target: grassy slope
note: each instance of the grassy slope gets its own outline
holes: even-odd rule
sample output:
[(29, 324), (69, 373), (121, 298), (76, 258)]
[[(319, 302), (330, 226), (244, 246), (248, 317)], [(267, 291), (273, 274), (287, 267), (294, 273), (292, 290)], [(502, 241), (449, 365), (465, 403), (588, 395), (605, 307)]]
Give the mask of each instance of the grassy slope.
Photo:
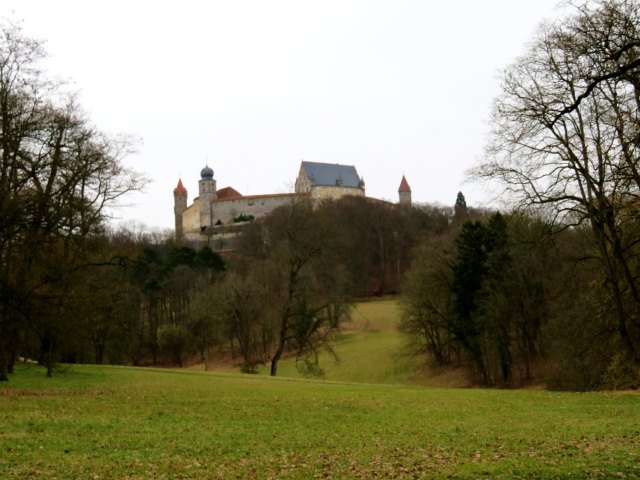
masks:
[[(406, 384), (442, 387), (458, 387), (467, 386), (468, 382), (462, 371), (449, 371), (437, 374), (425, 372), (422, 358), (404, 355), (402, 347), (403, 341), (402, 335), (397, 330), (400, 314), (398, 302), (392, 298), (365, 302), (356, 303), (351, 314), (351, 321), (346, 324), (343, 332), (339, 337), (335, 350), (339, 361), (337, 362), (328, 354), (321, 354), (320, 364), (324, 372), (323, 378), (327, 380), (366, 383)], [(279, 363), (278, 375), (282, 377), (303, 377), (297, 370), (294, 358), (286, 358)], [(270, 369), (266, 366), (260, 370), (260, 374), (268, 374)]]
[[(365, 383), (385, 383), (412, 382), (414, 373), (420, 370), (415, 358), (400, 358), (401, 337), (397, 330), (398, 312), (397, 304), (393, 299), (355, 304), (350, 322), (346, 324), (343, 333), (339, 336), (335, 351), (339, 359), (338, 363), (328, 354), (321, 354), (320, 364), (323, 369), (325, 379)], [(301, 377), (296, 368), (294, 357), (281, 361), (278, 370), (279, 375), (290, 377)], [(268, 373), (268, 368), (264, 368), (260, 373)]]
[(632, 393), (571, 394), (540, 391), (510, 391), (471, 389), (428, 389), (408, 386), (353, 384), (185, 371), (88, 366), (74, 366), (71, 371), (48, 380), (37, 366), (21, 366), (8, 384), (0, 385), (0, 478), (327, 478), (369, 478), (480, 477), (517, 478), (640, 477), (640, 395)]

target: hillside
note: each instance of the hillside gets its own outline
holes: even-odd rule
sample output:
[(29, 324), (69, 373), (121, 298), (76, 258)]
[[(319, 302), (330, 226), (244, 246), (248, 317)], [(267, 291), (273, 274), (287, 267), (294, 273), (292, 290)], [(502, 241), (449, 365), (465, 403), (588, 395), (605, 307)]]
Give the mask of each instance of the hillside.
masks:
[[(439, 387), (462, 387), (470, 385), (463, 370), (451, 370), (443, 372), (434, 371), (425, 367), (423, 357), (408, 356), (403, 348), (404, 339), (398, 330), (400, 315), (399, 304), (395, 297), (354, 303), (351, 313), (351, 321), (345, 324), (335, 346), (337, 361), (328, 353), (323, 353), (320, 358), (320, 363), (324, 373), (323, 379), (331, 381), (420, 385)], [(278, 376), (285, 377), (302, 378), (296, 367), (294, 358), (286, 358), (279, 363)], [(209, 369), (229, 372), (238, 371), (238, 368), (230, 366), (228, 359), (223, 362), (211, 362)], [(260, 369), (261, 375), (268, 375), (269, 370), (267, 365)], [(196, 365), (193, 369), (203, 369), (203, 365)]]

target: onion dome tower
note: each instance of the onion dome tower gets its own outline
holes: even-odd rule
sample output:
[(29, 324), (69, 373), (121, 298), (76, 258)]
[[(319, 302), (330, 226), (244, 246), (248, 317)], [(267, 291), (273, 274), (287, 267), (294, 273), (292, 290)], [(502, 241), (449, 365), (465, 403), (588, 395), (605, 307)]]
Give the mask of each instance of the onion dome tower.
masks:
[(214, 172), (207, 164), (201, 171), (200, 175), (202, 180), (208, 179), (206, 180), (212, 180), (214, 176)]
[(399, 196), (399, 204), (405, 206), (412, 206), (412, 200), (411, 189), (404, 175), (403, 176), (398, 190)]
[(200, 171), (201, 178), (199, 181), (199, 195), (200, 217), (200, 229), (203, 230), (212, 225), (212, 201), (217, 198), (216, 182), (214, 178), (214, 171), (207, 165)]

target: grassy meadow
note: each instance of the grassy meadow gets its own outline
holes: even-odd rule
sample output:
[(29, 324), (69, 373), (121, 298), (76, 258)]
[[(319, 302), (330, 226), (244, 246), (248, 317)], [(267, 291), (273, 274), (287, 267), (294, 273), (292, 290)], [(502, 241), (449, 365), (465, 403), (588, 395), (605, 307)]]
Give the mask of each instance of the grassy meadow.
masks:
[(411, 386), (362, 384), (188, 371), (79, 365), (49, 380), (39, 367), (21, 365), (8, 384), (0, 386), (0, 478), (91, 478), (423, 478), (444, 477), (467, 478), (640, 478), (640, 395), (633, 393), (558, 393), (543, 391), (509, 391), (474, 389), (440, 389)]
[(423, 387), (426, 385), (465, 385), (465, 379), (454, 374), (425, 374), (419, 358), (399, 356), (402, 339), (397, 331), (398, 307), (392, 300), (358, 303), (336, 349), (341, 362), (337, 364), (328, 356), (323, 357), (324, 379), (301, 379), (292, 358), (281, 362), (278, 379), (262, 375), (242, 375), (226, 364), (226, 370), (204, 372), (201, 365), (185, 370), (102, 366), (74, 365), (50, 379), (45, 377), (42, 367), (20, 364), (9, 382), (0, 386), (0, 479), (46, 478), (117, 479), (302, 478), (640, 478), (640, 394), (633, 392), (603, 393), (561, 393), (536, 390), (497, 390)]

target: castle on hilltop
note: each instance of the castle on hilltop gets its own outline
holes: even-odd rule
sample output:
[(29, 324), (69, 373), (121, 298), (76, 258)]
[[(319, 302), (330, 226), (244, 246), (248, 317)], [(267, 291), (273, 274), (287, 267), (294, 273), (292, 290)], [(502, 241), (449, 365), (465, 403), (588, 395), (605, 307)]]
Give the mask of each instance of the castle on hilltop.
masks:
[[(236, 236), (242, 223), (264, 216), (281, 206), (305, 199), (314, 202), (331, 199), (336, 199), (348, 195), (365, 197), (365, 182), (358, 174), (354, 166), (302, 161), (296, 182), (294, 193), (254, 195), (244, 196), (232, 187), (217, 189), (214, 171), (207, 165), (200, 171), (199, 194), (189, 206), (187, 191), (180, 178), (174, 192), (175, 233), (177, 241), (185, 241), (189, 243), (215, 242), (214, 248), (222, 249), (230, 246), (230, 241)], [(399, 189), (399, 204), (411, 206), (411, 190), (404, 174)]]

